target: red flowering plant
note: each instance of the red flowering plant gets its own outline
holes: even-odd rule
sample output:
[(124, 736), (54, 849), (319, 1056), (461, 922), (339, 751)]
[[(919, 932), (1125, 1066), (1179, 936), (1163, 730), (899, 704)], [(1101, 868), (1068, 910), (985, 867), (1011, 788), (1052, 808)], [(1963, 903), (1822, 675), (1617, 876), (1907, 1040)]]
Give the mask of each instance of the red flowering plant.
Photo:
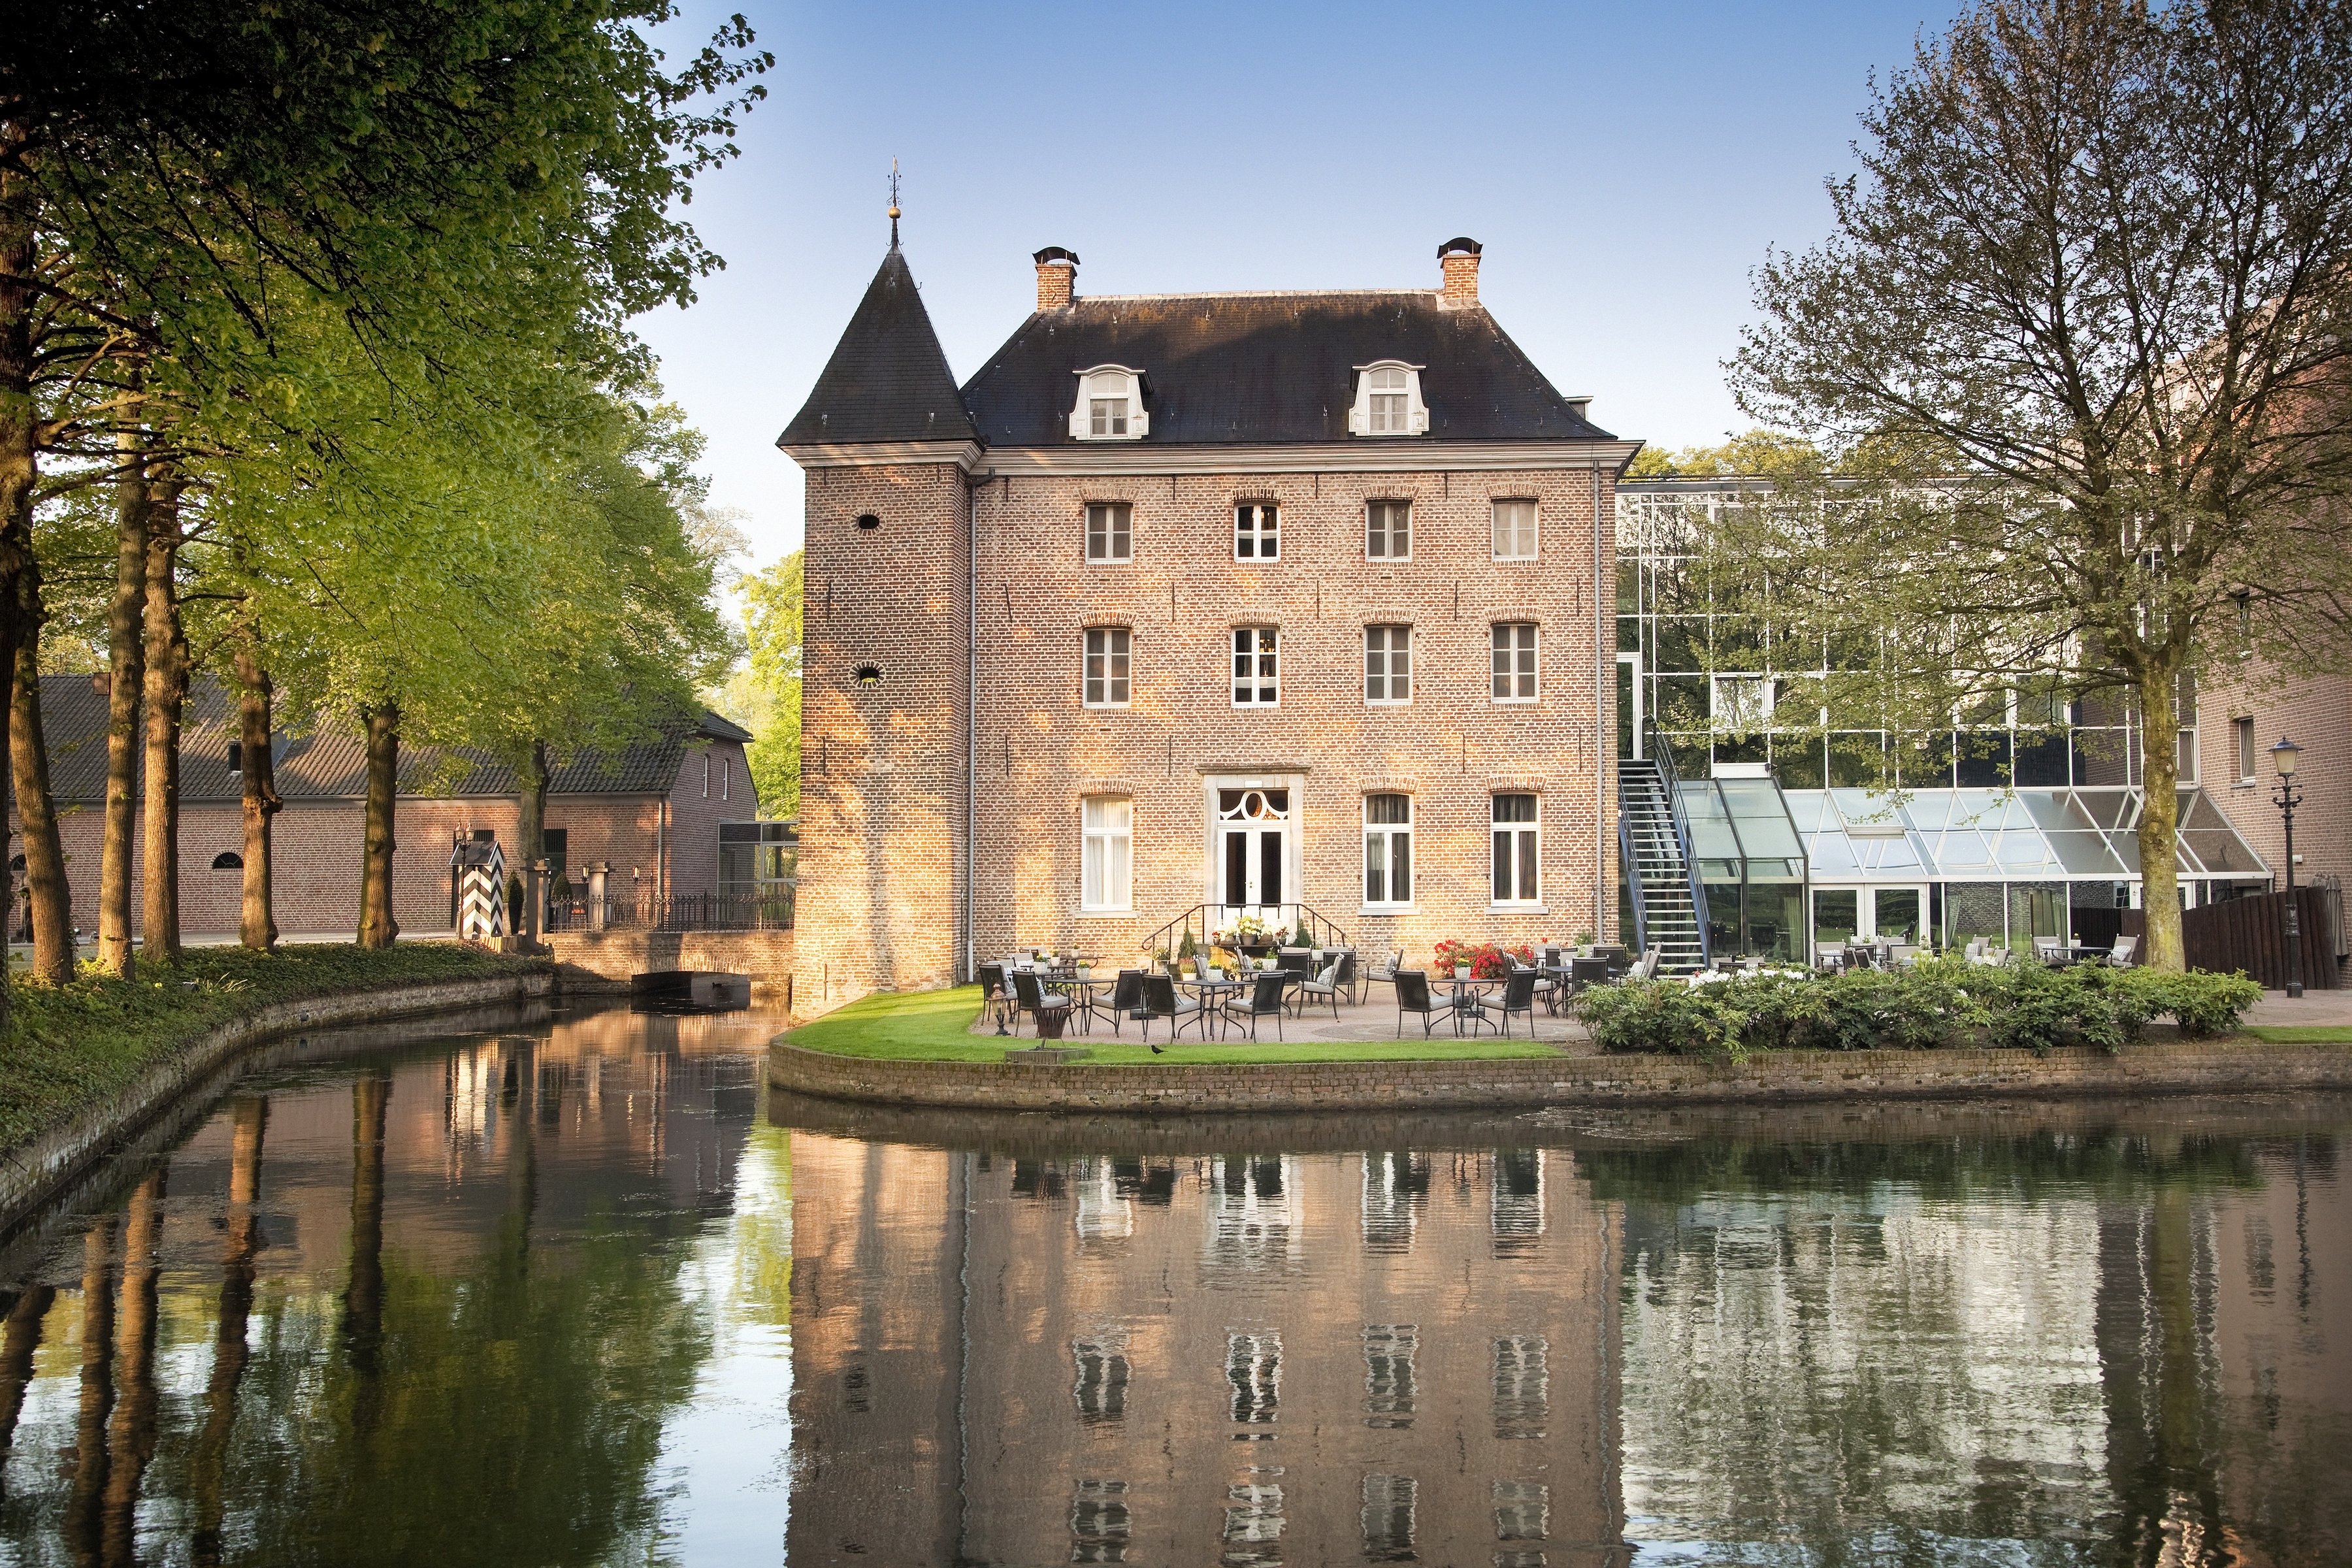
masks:
[(1505, 947), (1491, 942), (1471, 942), (1449, 938), (1435, 944), (1433, 954), (1440, 973), (1451, 975), (1458, 966), (1469, 965), (1473, 978), (1486, 980), (1502, 979), (1508, 972), (1510, 959), (1515, 959), (1524, 965), (1532, 966), (1534, 960), (1532, 947), (1523, 943), (1515, 947)]

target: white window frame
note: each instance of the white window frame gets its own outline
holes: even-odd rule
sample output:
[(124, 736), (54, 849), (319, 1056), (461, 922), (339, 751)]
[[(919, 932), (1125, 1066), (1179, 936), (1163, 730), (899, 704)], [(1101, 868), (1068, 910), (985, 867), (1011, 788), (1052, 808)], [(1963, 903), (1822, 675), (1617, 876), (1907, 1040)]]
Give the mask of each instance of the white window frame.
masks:
[(1131, 914), (1133, 910), (1132, 865), (1133, 801), (1125, 794), (1081, 796), (1082, 865), (1080, 910), (1087, 914)]
[[(1540, 558), (1540, 510), (1537, 500), (1528, 498), (1496, 498), (1490, 502), (1490, 556), (1496, 562), (1534, 562)], [(1505, 510), (1510, 508), (1509, 551), (1506, 552)]]
[[(1125, 563), (1132, 562), (1132, 503), (1125, 501), (1087, 502), (1084, 510), (1084, 559), (1090, 563)], [(1102, 550), (1097, 552), (1098, 540)]]
[[(1384, 623), (1364, 626), (1364, 699), (1368, 706), (1394, 707), (1411, 705), (1412, 694), (1412, 627), (1410, 624)], [(1374, 695), (1377, 681), (1381, 694)], [(1403, 694), (1396, 694), (1401, 683)], [(1375, 648), (1376, 637), (1381, 646)]]
[[(1229, 675), (1234, 707), (1243, 709), (1277, 708), (1280, 703), (1280, 627), (1269, 626), (1250, 626), (1231, 627)], [(1249, 673), (1244, 666), (1254, 663), (1258, 667), (1255, 674)]]
[[(1412, 559), (1412, 504), (1411, 500), (1369, 500), (1366, 504), (1365, 552), (1368, 561), (1409, 563)], [(1402, 529), (1395, 527), (1391, 517), (1386, 529), (1376, 528), (1375, 520), (1381, 509), (1400, 509), (1405, 517)], [(1399, 552), (1390, 549), (1400, 531), (1404, 536), (1405, 549)], [(1382, 548), (1375, 550), (1372, 543), (1377, 538)]]
[[(1490, 908), (1536, 910), (1543, 908), (1542, 863), (1542, 795), (1526, 791), (1500, 791), (1490, 795), (1490, 848), (1488, 868)], [(1496, 816), (1500, 799), (1525, 799), (1533, 802), (1535, 815), (1533, 820), (1502, 819)], [(1495, 882), (1504, 857), (1508, 856), (1510, 896), (1497, 896)], [(1518, 891), (1529, 885), (1528, 871), (1533, 870), (1532, 895)], [(1507, 839), (1507, 847), (1498, 849)]]
[[(1541, 690), (1541, 640), (1538, 623), (1523, 621), (1498, 621), (1490, 624), (1490, 700), (1497, 705), (1524, 705), (1539, 701)], [(1520, 668), (1520, 655), (1527, 655), (1525, 668)], [(1504, 690), (1496, 691), (1496, 683), (1507, 683)]]
[[(1255, 563), (1281, 561), (1282, 505), (1276, 500), (1236, 501), (1234, 510), (1234, 560)], [(1243, 549), (1245, 542), (1253, 547), (1247, 553)]]
[(2231, 720), (2231, 730), (2236, 784), (2251, 787), (2258, 782), (2258, 753), (2253, 718), (2250, 715), (2240, 715)]
[(1130, 704), (1132, 668), (1131, 627), (1121, 626), (1086, 627), (1082, 637), (1082, 707), (1089, 710), (1112, 710), (1128, 709)]
[(1711, 728), (1719, 733), (1748, 734), (1769, 729), (1775, 709), (1777, 693), (1776, 682), (1768, 676), (1717, 674), (1711, 677), (1710, 707)]
[[(1362, 910), (1368, 912), (1410, 910), (1413, 906), (1413, 885), (1416, 873), (1413, 852), (1415, 802), (1412, 794), (1401, 791), (1369, 791), (1362, 798), (1364, 851), (1361, 880)], [(1406, 814), (1402, 822), (1374, 821), (1370, 811), (1373, 799), (1403, 799)], [(1376, 843), (1381, 863), (1382, 896), (1374, 899), (1372, 886)], [(1404, 849), (1403, 896), (1397, 897), (1397, 847), (1401, 843)]]
[[(1078, 380), (1077, 395), (1068, 420), (1070, 437), (1082, 441), (1121, 441), (1139, 439), (1148, 434), (1150, 420), (1142, 402), (1142, 370), (1108, 363), (1075, 373)], [(1098, 401), (1125, 403), (1124, 429), (1097, 434), (1094, 428), (1094, 405)]]
[[(1357, 373), (1355, 391), (1348, 419), (1350, 435), (1382, 439), (1425, 436), (1430, 428), (1429, 414), (1423, 394), (1421, 375), (1424, 367), (1396, 360), (1384, 360), (1353, 367)], [(1394, 397), (1401, 390), (1404, 398), (1403, 428), (1391, 428), (1387, 418), (1381, 419), (1381, 427), (1375, 430), (1374, 396)], [(1389, 383), (1401, 374), (1403, 385), (1383, 384), (1375, 390), (1375, 382)]]

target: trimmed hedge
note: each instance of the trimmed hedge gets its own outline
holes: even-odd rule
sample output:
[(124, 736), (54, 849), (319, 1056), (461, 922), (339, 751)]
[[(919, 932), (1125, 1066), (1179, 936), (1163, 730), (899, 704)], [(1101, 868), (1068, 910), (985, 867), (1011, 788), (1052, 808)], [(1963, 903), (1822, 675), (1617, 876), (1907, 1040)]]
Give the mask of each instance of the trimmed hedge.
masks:
[(2148, 1021), (2169, 1015), (2187, 1037), (2209, 1037), (2230, 1032), (2263, 991), (2242, 974), (2169, 973), (2085, 964), (2055, 969), (2034, 963), (1974, 964), (1958, 956), (1926, 959), (1893, 971), (1860, 970), (1822, 975), (1750, 974), (1696, 984), (1671, 978), (1590, 988), (1573, 1005), (1602, 1051), (1723, 1056), (1740, 1061), (1752, 1050), (1931, 1049), (1978, 1045), (2045, 1052), (2062, 1047), (2094, 1047), (2112, 1051), (2140, 1038)]

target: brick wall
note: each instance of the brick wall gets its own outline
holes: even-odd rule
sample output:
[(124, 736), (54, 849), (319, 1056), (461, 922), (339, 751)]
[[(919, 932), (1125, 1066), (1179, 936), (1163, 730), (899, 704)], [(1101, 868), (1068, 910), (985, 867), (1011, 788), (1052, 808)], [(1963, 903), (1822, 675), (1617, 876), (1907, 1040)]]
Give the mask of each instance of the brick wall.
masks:
[[(962, 825), (965, 808), (966, 490), (953, 464), (937, 464), (814, 468), (808, 472), (801, 842), (796, 913), (796, 1006), (814, 1013), (878, 988), (912, 990), (954, 979), (961, 946)], [(865, 666), (879, 673), (871, 685), (856, 679)], [(860, 515), (877, 517), (878, 527), (857, 528)]]
[[(2304, 802), (2296, 813), (2297, 883), (2326, 874), (2352, 882), (2352, 679), (2334, 673), (2284, 679), (2263, 664), (2228, 664), (2202, 682), (2199, 701), (2199, 774), (2208, 792), (2277, 875), (2284, 872), (2283, 820), (2273, 799), (2276, 781), (2269, 751), (2284, 735), (2302, 747), (2297, 777)], [(2252, 783), (2241, 784), (2234, 719), (2252, 717), (2256, 773)]]
[[(655, 896), (658, 865), (667, 862), (671, 891), (688, 895), (717, 890), (717, 824), (758, 816), (740, 742), (714, 742), (688, 752), (663, 825), (659, 797), (614, 795), (557, 795), (549, 799), (546, 826), (567, 832), (566, 861), (572, 876), (593, 860), (613, 864), (613, 897)], [(353, 931), (358, 920), (362, 810), (360, 800), (296, 797), (275, 817), (272, 837), (275, 914), (281, 931), (290, 934)], [(519, 837), (520, 804), (514, 797), (402, 797), (395, 815), (394, 912), (404, 931), (441, 931), (450, 928), (448, 859), (452, 838), (490, 829), (510, 850)], [(182, 930), (189, 937), (232, 934), (237, 931), (243, 871), (212, 865), (219, 854), (242, 852), (242, 809), (236, 802), (184, 802), (180, 826)], [(58, 809), (75, 921), (89, 936), (96, 932), (103, 816), (94, 805), (64, 802)], [(137, 920), (144, 862), (134, 835), (132, 919)], [(710, 795), (702, 795), (704, 757), (710, 759)], [(10, 857), (21, 853), (21, 841), (11, 836)]]
[[(1613, 753), (1609, 705), (1596, 707), (1593, 482), (1587, 470), (1530, 472), (1011, 478), (980, 490), (980, 852), (978, 943), (984, 957), (1020, 943), (1052, 943), (1125, 958), (1154, 927), (1213, 897), (1209, 792), (1220, 776), (1287, 782), (1300, 837), (1301, 886), (1285, 893), (1342, 926), (1360, 947), (1421, 951), (1448, 936), (1562, 940), (1613, 921), (1614, 791), (1599, 799), (1599, 760)], [(1118, 918), (1080, 914), (1080, 799), (1093, 794), (1129, 794), (1134, 802), (1134, 914)], [(1412, 795), (1417, 870), (1412, 908), (1402, 913), (1367, 912), (1362, 900), (1362, 795), (1374, 788)], [(1539, 911), (1490, 909), (1490, 796), (1504, 790), (1541, 795), (1543, 902)], [(1081, 706), (1082, 636), (1090, 624), (1130, 627), (1134, 685), (1124, 711)], [(1281, 627), (1281, 701), (1272, 710), (1236, 708), (1231, 699), (1231, 637), (1237, 624)], [(1533, 621), (1539, 626), (1539, 700), (1498, 705), (1490, 695), (1490, 628), (1496, 621)], [(1409, 707), (1365, 703), (1363, 631), (1368, 623), (1412, 626), (1414, 691)], [(1533, 497), (1539, 504), (1539, 559), (1499, 563), (1491, 558), (1491, 501)], [(1106, 500), (1132, 505), (1133, 562), (1120, 565), (1084, 560), (1084, 506)], [(1233, 508), (1243, 500), (1276, 501), (1284, 542), (1279, 562), (1234, 560)], [(1412, 502), (1412, 559), (1402, 563), (1367, 556), (1365, 507), (1373, 499)], [(1614, 563), (1613, 500), (1608, 479), (1601, 485), (1601, 561)]]

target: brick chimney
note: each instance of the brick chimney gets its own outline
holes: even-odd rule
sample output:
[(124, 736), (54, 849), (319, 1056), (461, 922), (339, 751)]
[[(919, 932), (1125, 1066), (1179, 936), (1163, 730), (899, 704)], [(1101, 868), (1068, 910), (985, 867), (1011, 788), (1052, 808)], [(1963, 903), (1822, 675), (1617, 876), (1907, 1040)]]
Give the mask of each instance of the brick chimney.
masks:
[(1075, 279), (1079, 261), (1075, 253), (1060, 247), (1048, 247), (1034, 254), (1037, 276), (1037, 308), (1040, 311), (1070, 307), (1075, 298)]
[(1442, 268), (1441, 306), (1451, 309), (1478, 304), (1477, 279), (1482, 247), (1477, 242), (1465, 237), (1458, 237), (1441, 245), (1438, 254)]

